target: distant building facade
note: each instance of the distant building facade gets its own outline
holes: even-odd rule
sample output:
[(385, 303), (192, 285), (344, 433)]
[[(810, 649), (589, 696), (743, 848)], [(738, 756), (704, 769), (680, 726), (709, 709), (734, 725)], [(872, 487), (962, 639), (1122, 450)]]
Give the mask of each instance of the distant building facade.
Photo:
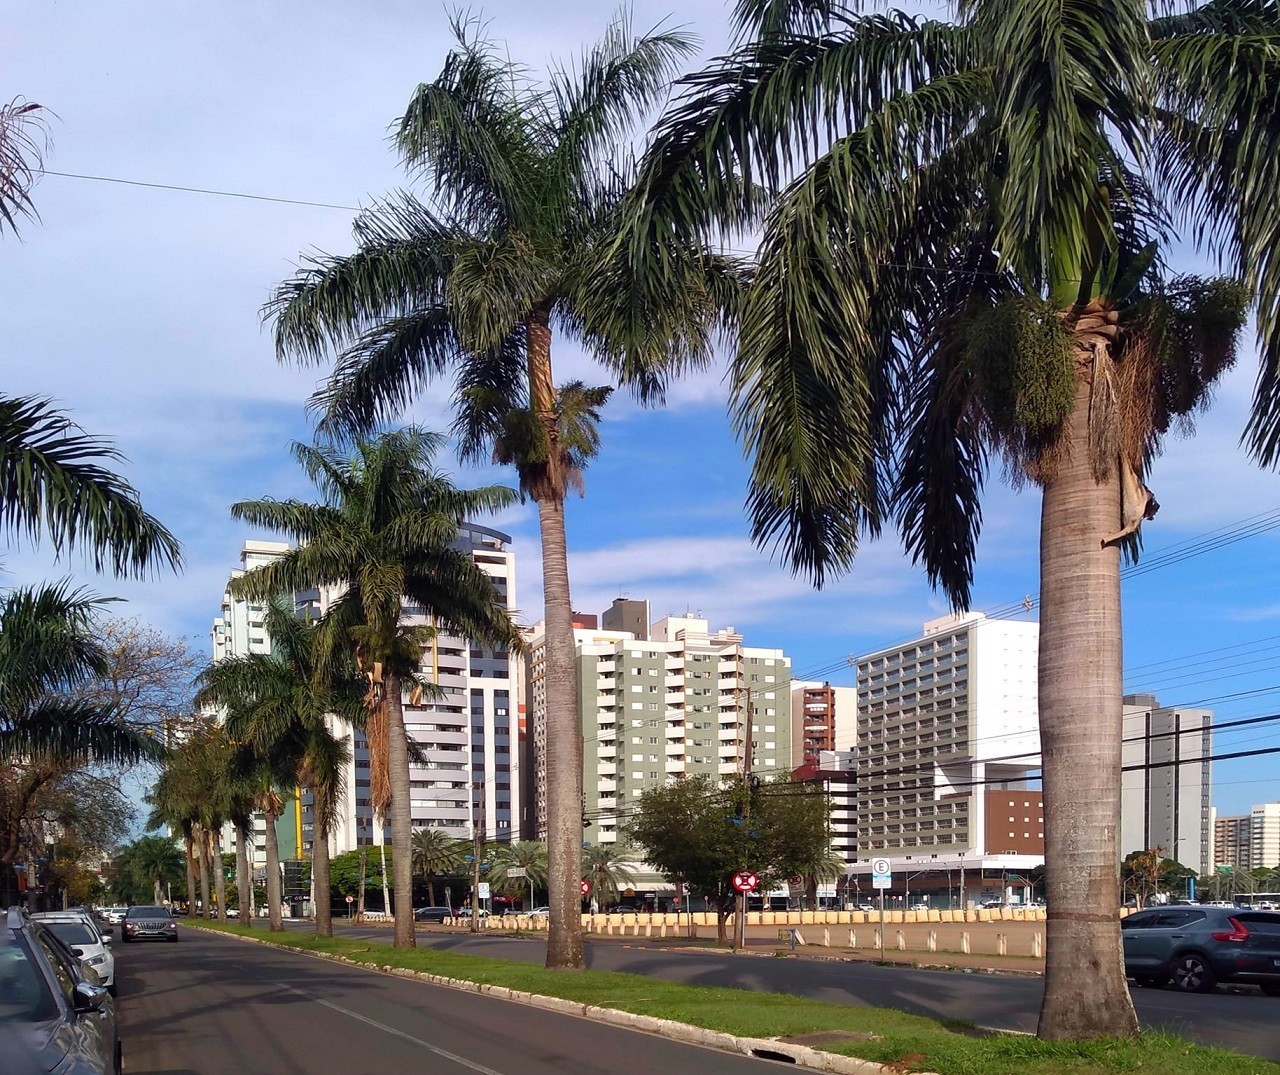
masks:
[(1121, 855), (1161, 847), (1166, 855), (1204, 875), (1210, 872), (1213, 864), (1212, 779), (1211, 769), (1213, 712), (1209, 710), (1159, 706), (1153, 694), (1126, 695), (1123, 716)]

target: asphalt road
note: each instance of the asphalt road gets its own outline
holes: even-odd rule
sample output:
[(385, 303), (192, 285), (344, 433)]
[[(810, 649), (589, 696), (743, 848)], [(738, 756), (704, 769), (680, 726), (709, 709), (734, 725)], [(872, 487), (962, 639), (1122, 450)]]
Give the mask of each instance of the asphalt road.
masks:
[(632, 1075), (639, 1071), (697, 1072), (707, 1075), (766, 1075), (779, 1064), (701, 1048), (497, 999), (403, 979), (180, 927), (180, 942), (119, 945), (117, 952), (118, 1003), (126, 1075), (387, 1075), (418, 1070), (447, 1075)]
[[(888, 1007), (938, 1018), (951, 1018), (1002, 1029), (1034, 1032), (1044, 987), (1040, 978), (925, 970), (860, 963), (734, 955), (704, 950), (663, 950), (659, 942), (587, 941), (588, 963), (594, 968), (643, 974), (674, 981), (786, 993), (842, 1004)], [(1280, 1061), (1280, 998), (1266, 997), (1248, 987), (1202, 995), (1136, 988), (1131, 992), (1143, 1027), (1165, 1029), (1194, 1040)], [(540, 963), (546, 958), (544, 940), (419, 930), (418, 943), (463, 952)], [(347, 927), (335, 921), (337, 933), (391, 942), (389, 928)], [(289, 923), (294, 928), (311, 929), (310, 923)]]

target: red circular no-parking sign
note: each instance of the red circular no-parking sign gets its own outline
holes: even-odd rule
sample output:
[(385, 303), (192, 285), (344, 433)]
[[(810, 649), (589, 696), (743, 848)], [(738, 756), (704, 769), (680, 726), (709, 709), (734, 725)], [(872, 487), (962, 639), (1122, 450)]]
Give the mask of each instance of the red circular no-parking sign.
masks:
[(347, 895), (345, 898), (346, 903), (350, 904), (355, 902), (355, 897), (351, 895)]
[(758, 875), (751, 871), (741, 871), (733, 875), (732, 884), (735, 890), (741, 893), (748, 893), (754, 891), (760, 883)]
[(582, 880), (580, 884), (580, 890), (582, 895), (589, 895), (591, 888), (590, 883), (586, 880)]

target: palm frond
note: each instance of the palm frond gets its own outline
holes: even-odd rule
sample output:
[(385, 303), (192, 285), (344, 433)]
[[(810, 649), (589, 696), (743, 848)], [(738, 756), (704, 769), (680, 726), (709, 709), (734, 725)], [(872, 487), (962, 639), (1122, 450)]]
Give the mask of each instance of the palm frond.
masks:
[(0, 106), (0, 223), (16, 233), (19, 217), (36, 217), (36, 212), (29, 193), (42, 170), (42, 156), (48, 142), (42, 105), (17, 97)]
[(264, 319), (273, 320), (277, 357), (313, 363), (324, 359), (332, 348), (340, 348), (380, 325), (385, 319), (407, 317), (424, 307), (444, 301), (444, 283), (452, 265), (452, 249), (460, 234), (456, 226), (438, 216), (410, 195), (402, 194), (382, 200), (358, 217), (353, 228), (359, 245), (356, 253), (341, 256), (313, 255), (304, 260), (303, 267), (281, 285), (263, 309)]
[(87, 702), (55, 699), (47, 699), (18, 714), (0, 713), (0, 757), (11, 758), (18, 755), (35, 754), (68, 763), (134, 764), (146, 760), (162, 760), (167, 754), (166, 747), (151, 736), (122, 723), (115, 712)]
[(53, 409), (48, 399), (31, 397), (0, 397), (0, 526), (36, 542), (46, 535), (57, 553), (83, 549), (97, 570), (110, 569), (118, 576), (141, 576), (158, 567), (178, 568), (181, 548), (172, 533), (143, 509), (136, 489), (101, 464), (123, 458), (111, 444), (86, 434), (68, 418)]

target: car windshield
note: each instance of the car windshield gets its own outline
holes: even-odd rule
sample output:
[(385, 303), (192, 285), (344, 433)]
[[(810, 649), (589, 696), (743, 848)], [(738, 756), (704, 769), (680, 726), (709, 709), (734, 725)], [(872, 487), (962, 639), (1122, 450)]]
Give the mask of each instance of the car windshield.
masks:
[(65, 921), (45, 922), (46, 927), (67, 945), (95, 945), (99, 943), (99, 939), (93, 931), (84, 923)]
[(166, 907), (156, 906), (135, 906), (129, 908), (126, 913), (126, 917), (131, 919), (138, 918), (165, 918), (169, 917), (169, 912)]
[(56, 1013), (56, 1003), (30, 952), (16, 938), (8, 941), (0, 941), (0, 1025), (38, 1021), (50, 1018)]

